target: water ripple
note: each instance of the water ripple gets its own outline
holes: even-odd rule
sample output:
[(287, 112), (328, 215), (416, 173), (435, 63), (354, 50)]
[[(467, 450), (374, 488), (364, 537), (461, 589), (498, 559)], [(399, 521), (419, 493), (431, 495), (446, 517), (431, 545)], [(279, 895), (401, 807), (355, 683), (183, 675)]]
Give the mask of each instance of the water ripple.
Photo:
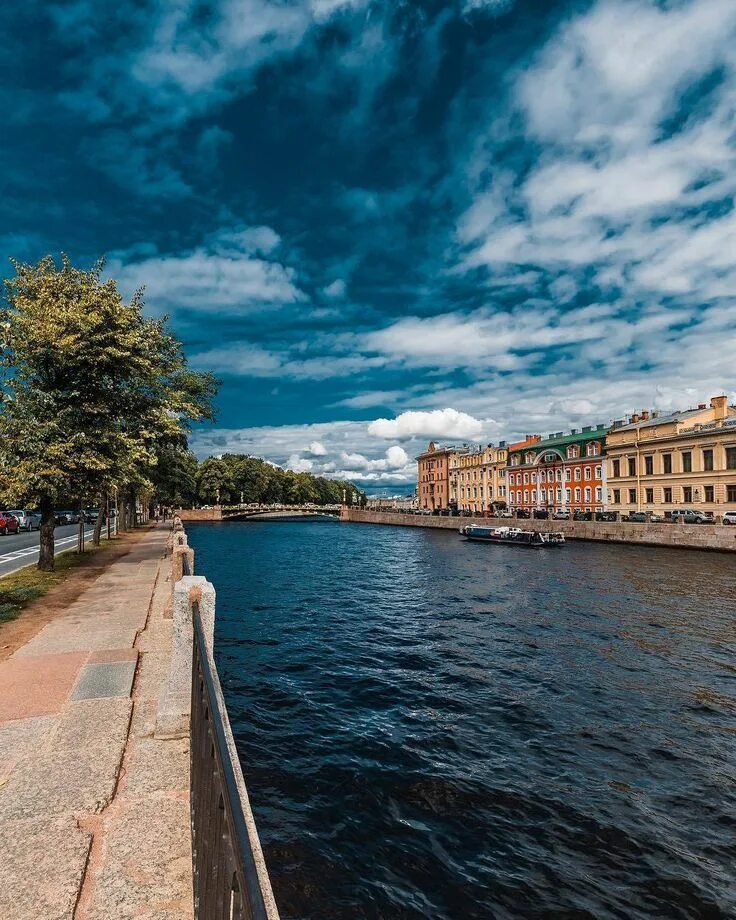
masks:
[(723, 918), (736, 916), (733, 867), (736, 808), (735, 647), (736, 577), (730, 556), (635, 547), (570, 544), (560, 553), (466, 544), (449, 532), (315, 523), (191, 525), (199, 570), (214, 582), (218, 591), (217, 656), (231, 718), (279, 907), (284, 918), (557, 918)]

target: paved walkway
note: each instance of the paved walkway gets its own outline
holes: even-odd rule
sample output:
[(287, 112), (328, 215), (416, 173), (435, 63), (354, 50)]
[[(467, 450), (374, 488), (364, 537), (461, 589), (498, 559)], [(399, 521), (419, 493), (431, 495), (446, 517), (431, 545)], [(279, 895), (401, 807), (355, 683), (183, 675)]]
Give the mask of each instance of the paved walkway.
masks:
[(163, 741), (153, 738), (158, 696), (169, 669), (172, 621), (163, 615), (171, 592), (169, 562), (163, 562), (169, 529), (162, 527), (148, 531), (127, 555), (112, 564), (61, 616), (56, 618), (0, 666), (0, 919), (5, 920), (123, 920), (134, 917), (167, 920), (192, 917), (188, 740)]

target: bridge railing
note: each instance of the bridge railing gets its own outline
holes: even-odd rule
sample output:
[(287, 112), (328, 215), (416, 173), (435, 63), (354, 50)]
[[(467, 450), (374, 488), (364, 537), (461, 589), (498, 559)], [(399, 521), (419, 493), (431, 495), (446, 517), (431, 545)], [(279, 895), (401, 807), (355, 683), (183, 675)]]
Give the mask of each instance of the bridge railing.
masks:
[(278, 913), (248, 797), (214, 657), (215, 589), (205, 578), (193, 575), (193, 556), (187, 552), (186, 536), (176, 522), (172, 540), (174, 555), (179, 551), (180, 560), (172, 559), (172, 578), (182, 572), (173, 589), (173, 637), (170, 675), (157, 712), (156, 735), (160, 737), (190, 737), (190, 797), (195, 920), (278, 920)]

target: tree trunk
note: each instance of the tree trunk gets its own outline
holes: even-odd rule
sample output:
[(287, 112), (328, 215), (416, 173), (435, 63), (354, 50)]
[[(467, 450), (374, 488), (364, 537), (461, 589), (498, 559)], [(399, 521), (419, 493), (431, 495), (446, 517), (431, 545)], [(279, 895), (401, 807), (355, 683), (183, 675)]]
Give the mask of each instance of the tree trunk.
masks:
[(105, 493), (101, 493), (99, 503), (99, 510), (93, 533), (93, 546), (99, 546), (101, 541), (101, 536), (103, 517), (107, 518), (109, 512), (107, 494)]
[(55, 523), (54, 508), (50, 496), (42, 495), (40, 501), (41, 523), (39, 537), (39, 553), (38, 568), (42, 571), (54, 571), (54, 535)]

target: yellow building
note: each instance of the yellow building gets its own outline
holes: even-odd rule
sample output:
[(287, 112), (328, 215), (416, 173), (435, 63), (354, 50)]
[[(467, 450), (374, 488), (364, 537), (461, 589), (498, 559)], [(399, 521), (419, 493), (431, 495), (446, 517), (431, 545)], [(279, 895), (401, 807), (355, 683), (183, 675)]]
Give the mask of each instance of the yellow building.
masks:
[(680, 508), (691, 508), (720, 515), (727, 510), (736, 510), (736, 407), (729, 406), (726, 395), (711, 398), (710, 406), (702, 404), (696, 408), (664, 415), (646, 411), (634, 415), (624, 424), (616, 422), (607, 434), (608, 496), (610, 509), (626, 513), (637, 510), (667, 513)]
[(449, 505), (475, 513), (492, 510), (493, 505), (505, 505), (507, 501), (506, 482), (506, 469), (508, 458), (508, 450), (505, 442), (501, 442), (497, 447), (490, 444), (483, 448), (459, 451), (449, 456)]

